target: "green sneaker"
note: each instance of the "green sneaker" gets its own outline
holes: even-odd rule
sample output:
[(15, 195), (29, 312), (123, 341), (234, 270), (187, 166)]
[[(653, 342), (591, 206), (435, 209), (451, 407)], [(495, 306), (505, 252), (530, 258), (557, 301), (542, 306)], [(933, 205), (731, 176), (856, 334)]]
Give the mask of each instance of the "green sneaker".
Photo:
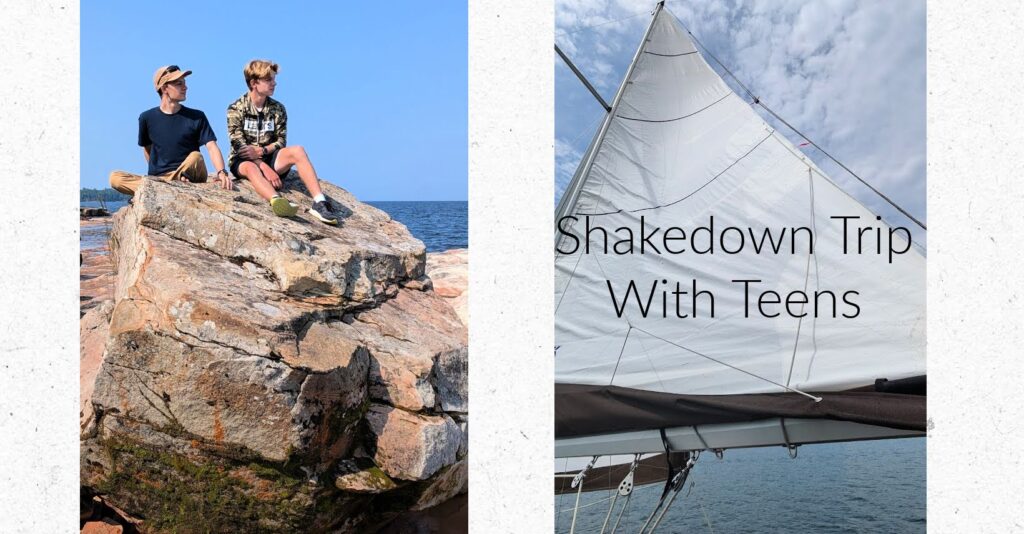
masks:
[(298, 206), (289, 202), (286, 198), (278, 196), (271, 199), (270, 203), (272, 210), (277, 216), (284, 217), (290, 217), (295, 216), (298, 210)]

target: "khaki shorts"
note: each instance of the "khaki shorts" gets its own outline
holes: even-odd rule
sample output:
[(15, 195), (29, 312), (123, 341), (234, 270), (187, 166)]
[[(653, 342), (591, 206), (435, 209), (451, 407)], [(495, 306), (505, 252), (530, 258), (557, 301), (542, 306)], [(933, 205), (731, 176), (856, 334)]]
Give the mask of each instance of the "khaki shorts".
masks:
[[(199, 150), (190, 153), (174, 172), (158, 176), (166, 181), (177, 181), (184, 177), (191, 182), (196, 183), (206, 182), (208, 178), (208, 172), (203, 158)], [(122, 193), (132, 195), (138, 190), (144, 177), (123, 171), (113, 171), (110, 175), (109, 179), (111, 187)]]

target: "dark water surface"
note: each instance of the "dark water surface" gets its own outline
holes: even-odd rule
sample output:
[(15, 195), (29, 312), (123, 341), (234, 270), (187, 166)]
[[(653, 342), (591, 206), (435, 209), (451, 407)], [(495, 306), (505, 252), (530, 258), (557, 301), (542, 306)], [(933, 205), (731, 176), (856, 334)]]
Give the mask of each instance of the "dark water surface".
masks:
[(435, 252), (458, 248), (468, 248), (468, 201), (371, 201), (366, 203), (386, 212), (394, 219), (406, 225), (414, 236), (424, 242), (427, 252)]
[[(386, 212), (394, 219), (406, 225), (414, 236), (424, 242), (428, 252), (442, 251), (454, 248), (466, 248), (468, 244), (468, 201), (372, 201), (367, 203)], [(105, 241), (109, 226), (101, 226), (83, 229), (81, 237), (81, 249), (97, 247)], [(106, 206), (112, 213), (124, 206), (125, 202), (107, 202)], [(82, 207), (99, 207), (99, 202), (81, 202)]]
[[(663, 534), (684, 533), (922, 533), (926, 532), (926, 440), (922, 438), (801, 446), (797, 459), (791, 460), (783, 447), (727, 450), (723, 461), (716, 460), (713, 454), (701, 455), (685, 487), (680, 493), (656, 532)], [(621, 534), (637, 532), (655, 506), (664, 486), (659, 484), (636, 488), (618, 530)], [(578, 511), (576, 533), (599, 533), (608, 510), (610, 493), (601, 491), (582, 495), (581, 506), (598, 503)], [(569, 532), (575, 493), (555, 497), (557, 533)], [(625, 498), (618, 498), (606, 533), (610, 531)]]

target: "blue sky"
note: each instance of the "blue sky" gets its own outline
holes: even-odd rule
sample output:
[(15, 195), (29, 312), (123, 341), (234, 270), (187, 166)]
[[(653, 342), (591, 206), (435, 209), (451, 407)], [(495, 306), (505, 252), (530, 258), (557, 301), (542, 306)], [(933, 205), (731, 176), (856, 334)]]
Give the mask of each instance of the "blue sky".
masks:
[[(925, 1), (917, 0), (900, 1), (736, 0), (696, 2), (669, 0), (665, 6), (769, 107), (926, 224), (926, 96)], [(555, 0), (556, 42), (610, 103), (649, 22), (655, 2), (624, 0)], [(565, 188), (597, 128), (603, 109), (554, 53), (556, 90), (556, 196)], [(911, 224), (886, 203), (811, 147), (804, 152), (839, 184), (871, 210), (895, 222)], [(755, 107), (767, 121), (798, 144), (801, 140)], [(723, 76), (735, 91), (742, 93), (730, 78)], [(711, 59), (707, 62), (722, 74)]]
[(117, 169), (144, 174), (146, 167), (137, 139), (137, 116), (160, 103), (152, 85), (152, 74), (161, 65), (176, 64), (192, 71), (186, 105), (206, 112), (226, 159), (228, 148), (224, 109), (246, 90), (242, 70), (248, 59), (267, 58), (281, 64), (275, 97), (287, 106), (289, 144), (305, 146), (321, 178), (346, 188), (362, 200), (467, 200), (467, 8), (462, 2), (309, 3), (300, 8), (277, 2), (254, 1), (243, 4), (190, 1), (160, 4), (123, 2), (83, 2), (81, 14), (81, 187), (106, 188), (109, 171)]

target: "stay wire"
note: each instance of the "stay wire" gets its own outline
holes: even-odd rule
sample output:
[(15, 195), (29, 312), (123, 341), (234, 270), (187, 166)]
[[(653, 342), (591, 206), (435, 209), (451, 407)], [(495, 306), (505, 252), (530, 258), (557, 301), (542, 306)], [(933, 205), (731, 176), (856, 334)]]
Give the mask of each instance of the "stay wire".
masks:
[(680, 19), (673, 14), (673, 16), (692, 38), (747, 94), (751, 98), (753, 103), (758, 105), (782, 123), (863, 184), (906, 217), (926, 231), (927, 227), (920, 221), (833, 156), (799, 130), (785, 120), (765, 104), (744, 84), (698, 39)]
[(810, 394), (774, 381), (717, 359), (664, 338), (647, 331), (637, 326), (633, 326), (634, 329), (689, 352), (724, 366), (777, 386), (791, 392), (796, 393), (809, 398), (819, 403), (823, 398), (814, 396)]
[(562, 30), (556, 31), (556, 35), (560, 34), (566, 36), (573, 35), (580, 32), (591, 30), (598, 27), (606, 25), (620, 22), (634, 18), (646, 14), (650, 15), (650, 11), (645, 11), (640, 12), (621, 18), (607, 21), (587, 26), (579, 27), (570, 31)]

